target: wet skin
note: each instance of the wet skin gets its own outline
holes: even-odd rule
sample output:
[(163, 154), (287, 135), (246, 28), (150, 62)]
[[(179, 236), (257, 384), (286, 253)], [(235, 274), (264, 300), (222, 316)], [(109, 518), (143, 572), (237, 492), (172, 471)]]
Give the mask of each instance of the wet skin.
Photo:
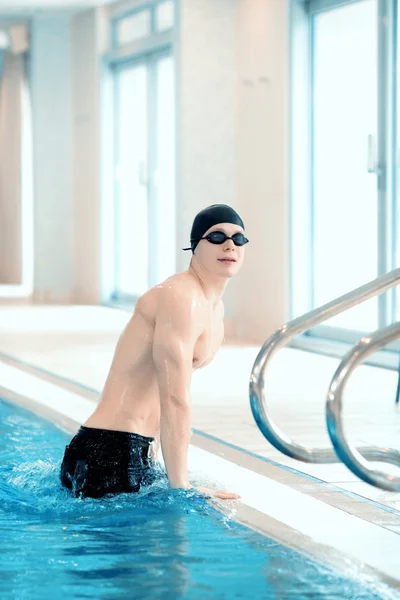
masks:
[[(119, 337), (107, 378), (96, 409), (86, 421), (84, 426), (134, 432), (156, 437), (161, 444), (164, 461), (171, 487), (178, 488), (191, 488), (188, 477), (187, 456), (191, 430), (190, 384), (193, 371), (206, 366), (213, 360), (224, 339), (224, 309), (222, 297), (229, 279), (239, 271), (244, 259), (245, 247), (235, 246), (232, 240), (227, 240), (221, 245), (212, 244), (203, 239), (197, 246), (189, 270), (177, 274), (150, 289), (137, 301), (133, 315)], [(239, 226), (225, 223), (212, 226), (205, 234), (215, 231), (223, 231), (229, 236), (244, 230)], [(200, 489), (222, 499), (239, 497), (233, 493)], [(236, 262), (222, 261), (229, 258)]]

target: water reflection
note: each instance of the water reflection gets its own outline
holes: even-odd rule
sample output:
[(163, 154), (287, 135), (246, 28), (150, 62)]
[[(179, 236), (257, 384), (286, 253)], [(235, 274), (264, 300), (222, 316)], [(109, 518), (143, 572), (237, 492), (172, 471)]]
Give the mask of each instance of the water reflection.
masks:
[(67, 561), (74, 560), (77, 564), (67, 570), (72, 586), (76, 581), (84, 588), (93, 584), (112, 585), (112, 591), (108, 590), (107, 597), (124, 593), (131, 594), (134, 587), (136, 599), (143, 595), (177, 598), (185, 597), (190, 581), (190, 571), (184, 559), (191, 553), (186, 523), (187, 516), (169, 507), (166, 512), (154, 509), (145, 513), (132, 506), (123, 511), (93, 518), (89, 523), (70, 522), (67, 527), (66, 541), (61, 550)]

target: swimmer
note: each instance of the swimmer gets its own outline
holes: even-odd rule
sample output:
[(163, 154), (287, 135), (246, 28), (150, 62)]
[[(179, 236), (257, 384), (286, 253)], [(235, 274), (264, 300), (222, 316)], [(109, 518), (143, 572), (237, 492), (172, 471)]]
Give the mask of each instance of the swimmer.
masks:
[[(139, 491), (140, 487), (152, 483), (156, 477), (157, 458), (160, 444), (170, 488), (191, 489), (188, 471), (188, 451), (191, 432), (191, 407), (190, 390), (193, 371), (206, 366), (212, 361), (224, 339), (224, 308), (222, 297), (228, 282), (242, 267), (247, 239), (244, 234), (244, 224), (237, 212), (227, 205), (217, 204), (203, 209), (194, 219), (190, 238), (192, 257), (188, 270), (174, 275), (149, 290), (138, 299), (132, 317), (120, 335), (106, 381), (96, 408), (66, 448), (60, 474), (62, 484), (76, 496), (100, 497), (109, 494)], [(199, 492), (224, 500), (237, 499), (238, 495), (227, 491), (198, 487)]]

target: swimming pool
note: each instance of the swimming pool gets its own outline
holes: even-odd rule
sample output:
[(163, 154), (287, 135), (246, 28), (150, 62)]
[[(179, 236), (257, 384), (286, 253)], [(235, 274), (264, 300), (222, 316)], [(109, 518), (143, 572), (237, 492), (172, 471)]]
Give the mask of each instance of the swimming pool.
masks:
[(60, 488), (58, 473), (63, 451), (71, 436), (45, 420), (4, 401), (0, 401), (0, 523), (2, 534), (0, 541), (0, 599), (114, 598), (211, 599), (345, 599), (369, 600), (397, 597), (387, 588), (348, 580), (329, 569), (234, 521), (194, 494), (170, 490), (164, 481), (136, 495), (127, 494), (107, 499), (72, 499)]

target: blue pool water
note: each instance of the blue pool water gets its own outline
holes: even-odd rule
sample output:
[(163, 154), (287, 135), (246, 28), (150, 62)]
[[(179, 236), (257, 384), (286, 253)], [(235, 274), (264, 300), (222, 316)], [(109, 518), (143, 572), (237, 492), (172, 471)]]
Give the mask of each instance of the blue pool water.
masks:
[(35, 600), (93, 598), (106, 600), (115, 598), (176, 600), (182, 598), (203, 600), (208, 599), (336, 599), (371, 600), (394, 597), (387, 589), (351, 581), (283, 546), (231, 520), (194, 493), (169, 490), (165, 481), (151, 487), (139, 495), (129, 494), (99, 500), (71, 498), (59, 485), (58, 472), (64, 448), (71, 436), (50, 423), (4, 401), (0, 401), (0, 570), (0, 598)]

